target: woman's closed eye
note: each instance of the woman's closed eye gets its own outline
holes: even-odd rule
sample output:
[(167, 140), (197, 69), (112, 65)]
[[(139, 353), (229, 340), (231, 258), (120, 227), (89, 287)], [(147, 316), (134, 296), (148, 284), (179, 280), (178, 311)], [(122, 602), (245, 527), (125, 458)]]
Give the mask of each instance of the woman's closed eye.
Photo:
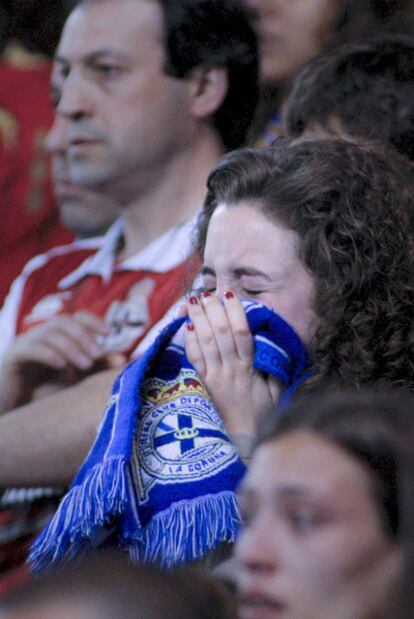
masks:
[(262, 277), (253, 276), (249, 275), (244, 275), (239, 279), (237, 288), (240, 290), (240, 296), (256, 297), (269, 292), (272, 292), (274, 288), (279, 287), (272, 282), (266, 280)]
[(264, 293), (265, 292), (264, 290), (254, 289), (242, 288), (243, 295), (248, 296), (254, 297), (259, 296), (259, 295)]
[(213, 294), (216, 292), (216, 287), (211, 285), (212, 286), (208, 286), (200, 284), (199, 286), (195, 286), (191, 288), (187, 296), (199, 296), (206, 292)]
[[(245, 288), (240, 288), (238, 291), (235, 285), (234, 290), (239, 297), (256, 297), (266, 292), (262, 290), (256, 290)], [(213, 294), (216, 292), (216, 285), (201, 285), (191, 289), (190, 295), (196, 295), (198, 296), (206, 292)]]
[(203, 273), (198, 277), (197, 277), (193, 287), (190, 294), (196, 295), (200, 295), (205, 292), (208, 292), (212, 294), (216, 293), (216, 279), (214, 275), (209, 273)]

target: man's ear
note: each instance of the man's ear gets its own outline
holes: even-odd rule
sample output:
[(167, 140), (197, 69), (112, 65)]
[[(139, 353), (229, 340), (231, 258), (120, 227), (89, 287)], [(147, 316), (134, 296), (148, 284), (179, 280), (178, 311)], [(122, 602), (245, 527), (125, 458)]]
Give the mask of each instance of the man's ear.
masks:
[(194, 117), (201, 119), (210, 117), (221, 107), (228, 93), (228, 75), (226, 67), (214, 66), (199, 66), (191, 70), (188, 76), (190, 81), (191, 103), (191, 111)]

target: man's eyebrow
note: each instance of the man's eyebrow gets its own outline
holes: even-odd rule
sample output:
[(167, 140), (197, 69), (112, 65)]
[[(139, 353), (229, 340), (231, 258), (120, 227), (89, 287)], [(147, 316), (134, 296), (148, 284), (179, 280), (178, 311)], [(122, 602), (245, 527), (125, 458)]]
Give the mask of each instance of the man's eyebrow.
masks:
[(101, 57), (105, 57), (109, 56), (118, 58), (122, 59), (127, 58), (127, 54), (123, 51), (119, 49), (111, 48), (102, 48), (95, 51), (85, 55), (85, 60), (88, 62), (99, 60)]
[[(88, 63), (96, 61), (103, 57), (111, 56), (116, 57), (120, 59), (126, 59), (127, 57), (125, 53), (121, 50), (113, 48), (107, 47), (109, 48), (102, 48), (86, 54), (81, 58), (82, 61)], [(54, 58), (55, 63), (65, 66), (69, 66), (70, 62), (69, 60), (63, 57), (58, 54), (56, 54)]]

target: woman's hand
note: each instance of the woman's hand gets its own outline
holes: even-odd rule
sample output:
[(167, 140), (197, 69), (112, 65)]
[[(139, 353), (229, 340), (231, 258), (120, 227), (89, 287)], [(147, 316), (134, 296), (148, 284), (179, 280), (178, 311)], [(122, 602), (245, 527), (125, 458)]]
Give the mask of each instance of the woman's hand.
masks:
[(229, 433), (239, 433), (256, 434), (258, 420), (265, 411), (275, 404), (280, 394), (281, 386), (278, 380), (272, 376), (268, 377), (253, 368), (254, 343), (241, 301), (230, 291), (225, 294), (224, 303), (207, 292), (200, 297), (191, 296), (187, 303), (187, 311), (190, 319), (185, 336), (185, 346), (187, 358), (199, 374), (215, 404)]

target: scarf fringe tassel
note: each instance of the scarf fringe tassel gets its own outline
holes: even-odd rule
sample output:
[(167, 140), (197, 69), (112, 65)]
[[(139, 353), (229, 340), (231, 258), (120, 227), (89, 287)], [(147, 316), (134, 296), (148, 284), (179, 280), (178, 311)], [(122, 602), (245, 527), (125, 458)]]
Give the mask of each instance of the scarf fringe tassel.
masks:
[(231, 491), (224, 491), (220, 493), (208, 495), (191, 501), (179, 501), (166, 510), (154, 516), (142, 535), (140, 540), (125, 540), (131, 559), (135, 562), (146, 562), (155, 563), (165, 568), (171, 568), (184, 563), (204, 557), (206, 553), (214, 549), (222, 542), (233, 543), (240, 528), (241, 518), (240, 510), (237, 503), (235, 493)]
[(107, 460), (104, 465), (100, 464), (92, 468), (86, 475), (83, 483), (74, 487), (67, 493), (49, 524), (36, 540), (32, 547), (28, 561), (33, 572), (37, 572), (46, 568), (55, 561), (71, 559), (75, 555), (90, 545), (87, 541), (97, 535), (99, 528), (107, 524), (108, 514), (116, 515), (121, 513), (128, 498), (127, 491), (126, 463), (123, 457), (115, 457)]
[[(221, 493), (208, 495), (195, 500), (178, 502), (168, 509), (156, 515), (143, 531), (138, 522), (134, 532), (124, 535), (123, 545), (128, 548), (132, 560), (156, 563), (168, 569), (182, 563), (202, 558), (208, 552), (215, 549), (222, 542), (234, 542), (240, 526), (241, 516), (234, 492), (226, 491)], [(106, 461), (104, 466), (98, 465), (89, 471), (84, 483), (72, 488), (62, 501), (50, 524), (37, 539), (32, 547), (29, 560), (33, 572), (39, 572), (62, 560), (68, 561), (91, 547), (89, 540), (96, 539), (99, 534), (99, 528), (107, 524), (108, 514), (114, 515), (121, 514), (128, 499), (127, 467), (124, 459), (117, 457)]]

